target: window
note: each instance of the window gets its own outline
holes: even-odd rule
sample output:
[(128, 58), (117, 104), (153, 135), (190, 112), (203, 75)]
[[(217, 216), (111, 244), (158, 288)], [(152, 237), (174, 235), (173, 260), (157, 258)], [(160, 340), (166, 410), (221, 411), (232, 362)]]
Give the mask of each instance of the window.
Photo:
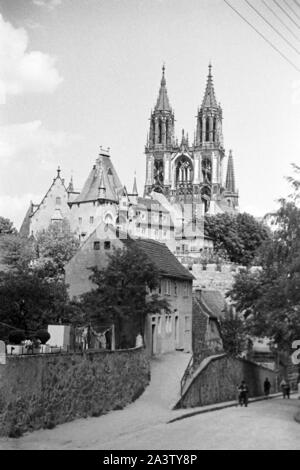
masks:
[(159, 316), (158, 319), (158, 334), (161, 335), (161, 316)]
[(188, 283), (186, 282), (184, 282), (184, 289), (183, 294), (186, 298), (189, 294), (188, 289)]
[(82, 219), (83, 218), (79, 217), (78, 221), (81, 226), (82, 223)]
[(111, 242), (109, 241), (105, 241), (104, 244), (104, 249), (106, 250), (110, 250), (111, 246)]
[(94, 244), (94, 250), (100, 250), (100, 242), (99, 241), (95, 241)]
[(61, 205), (61, 197), (56, 197), (56, 205)]
[(90, 224), (93, 224), (94, 222), (94, 218), (92, 215), (90, 218)]
[(169, 315), (165, 317), (165, 329), (166, 333), (171, 333), (172, 331), (172, 319), (171, 315)]
[(167, 295), (171, 295), (171, 282), (170, 280), (166, 280), (165, 288), (165, 292)]
[(174, 285), (174, 295), (177, 296), (177, 283), (175, 280)]

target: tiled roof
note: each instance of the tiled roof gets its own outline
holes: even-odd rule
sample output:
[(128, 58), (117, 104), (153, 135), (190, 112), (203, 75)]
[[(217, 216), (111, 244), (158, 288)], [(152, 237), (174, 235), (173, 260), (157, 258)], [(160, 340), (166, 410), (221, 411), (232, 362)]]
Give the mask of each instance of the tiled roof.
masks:
[(99, 187), (105, 189), (105, 196), (101, 198), (117, 202), (119, 201), (119, 197), (123, 190), (123, 188), (109, 155), (104, 154), (100, 154), (85, 183), (82, 190), (75, 200), (69, 204), (74, 204), (82, 202), (93, 201), (99, 199)]
[(165, 276), (189, 280), (193, 280), (194, 276), (183, 266), (168, 248), (167, 246), (162, 243), (153, 240), (147, 239), (138, 239), (134, 240), (131, 240), (139, 249), (145, 253), (147, 257), (151, 260), (159, 271), (160, 275)]
[(224, 318), (225, 314), (226, 301), (225, 300), (220, 292), (216, 290), (201, 289), (195, 292), (195, 296), (205, 311), (210, 317), (219, 319)]
[(150, 209), (153, 211), (160, 211), (164, 213), (168, 213), (167, 209), (156, 200), (151, 198), (148, 198), (138, 197), (138, 207), (141, 208), (145, 208)]

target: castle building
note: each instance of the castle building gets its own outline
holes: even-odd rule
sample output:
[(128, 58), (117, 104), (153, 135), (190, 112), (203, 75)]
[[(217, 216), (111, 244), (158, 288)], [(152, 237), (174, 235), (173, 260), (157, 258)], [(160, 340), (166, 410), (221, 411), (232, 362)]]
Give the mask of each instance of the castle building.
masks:
[(167, 245), (171, 251), (179, 256), (183, 254), (197, 257), (203, 249), (214, 247), (212, 241), (204, 236), (203, 217), (205, 213), (234, 212), (238, 210), (238, 194), (236, 187), (232, 151), (229, 152), (226, 177), (223, 179), (223, 168), (226, 157), (223, 145), (222, 122), (223, 116), (221, 107), (216, 100), (210, 64), (204, 97), (201, 106), (198, 110), (194, 142), (190, 145), (188, 137), (183, 130), (180, 145), (175, 137), (174, 123), (175, 117), (168, 98), (164, 67), (157, 101), (150, 118), (150, 129), (145, 150), (146, 158), (146, 178), (143, 198), (138, 195), (137, 183), (135, 177), (131, 194), (123, 186), (112, 161), (109, 150), (101, 147), (99, 154), (80, 192), (74, 190), (73, 181), (66, 187), (59, 168), (57, 174), (44, 198), (37, 206), (31, 203), (21, 228), (22, 235), (33, 236), (39, 231), (45, 229), (53, 222), (68, 219), (72, 229), (83, 243), (102, 221), (108, 225), (112, 225), (136, 238), (145, 238), (157, 240)]
[(176, 119), (167, 94), (165, 71), (165, 67), (163, 67), (160, 87), (157, 101), (155, 107), (150, 116), (150, 129), (145, 149), (146, 159), (146, 178), (144, 190), (144, 195), (149, 195), (153, 191), (163, 194), (171, 203), (196, 204), (204, 204), (204, 212), (214, 213), (235, 211), (238, 207), (238, 192), (236, 191), (234, 173), (232, 151), (229, 155), (225, 183), (223, 179), (223, 171), (225, 156), (223, 141), (222, 125), (223, 115), (222, 109), (215, 96), (211, 66), (210, 64), (204, 97), (200, 108), (198, 109), (194, 142), (190, 145), (187, 133), (186, 135), (183, 130), (180, 145), (175, 137), (174, 124)]

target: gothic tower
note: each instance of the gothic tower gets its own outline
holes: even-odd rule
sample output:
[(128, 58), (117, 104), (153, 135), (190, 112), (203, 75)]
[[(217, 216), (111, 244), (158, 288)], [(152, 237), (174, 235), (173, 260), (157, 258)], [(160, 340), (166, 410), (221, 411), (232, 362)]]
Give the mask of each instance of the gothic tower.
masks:
[(165, 70), (163, 66), (161, 83), (157, 102), (150, 118), (150, 131), (145, 149), (146, 159), (146, 171), (145, 196), (153, 191), (161, 193), (172, 203), (199, 205), (204, 205), (204, 211), (213, 213), (236, 210), (238, 206), (238, 196), (235, 185), (232, 154), (229, 155), (226, 183), (224, 187), (223, 180), (223, 165), (225, 154), (223, 143), (222, 122), (223, 116), (222, 109), (216, 98), (213, 81), (211, 64), (210, 64), (204, 96), (196, 117), (197, 121), (194, 142), (190, 145), (187, 133), (186, 135), (183, 130), (180, 145), (174, 137), (174, 113), (170, 105), (166, 87)]
[(206, 205), (207, 211), (211, 200), (216, 200), (220, 199), (222, 190), (222, 169), (225, 152), (223, 146), (222, 121), (222, 110), (216, 99), (211, 71), (212, 67), (210, 63), (205, 93), (200, 109), (198, 109), (194, 154), (195, 167), (197, 168), (194, 184), (200, 184), (201, 196)]
[(159, 93), (156, 105), (154, 109), (151, 113), (150, 122), (150, 129), (145, 150), (146, 158), (146, 172), (145, 195), (149, 194), (153, 190), (167, 195), (169, 194), (171, 174), (170, 173), (170, 163), (173, 144), (174, 146), (174, 114), (169, 102), (166, 85), (165, 72), (165, 67), (163, 66), (162, 71), (162, 75)]

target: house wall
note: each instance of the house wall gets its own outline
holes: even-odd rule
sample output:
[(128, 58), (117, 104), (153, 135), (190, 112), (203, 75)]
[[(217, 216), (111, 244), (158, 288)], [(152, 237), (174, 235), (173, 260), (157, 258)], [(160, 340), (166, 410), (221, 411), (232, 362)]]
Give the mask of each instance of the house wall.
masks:
[(7, 357), (7, 365), (0, 365), (0, 436), (7, 436), (43, 428), (50, 428), (56, 425), (82, 417), (93, 416), (98, 416), (114, 409), (121, 409), (136, 399), (144, 390), (149, 383), (150, 375), (150, 365), (143, 347), (130, 350), (108, 351), (101, 351), (67, 354), (47, 354), (32, 356), (17, 356)]
[(167, 315), (163, 313), (148, 316), (145, 327), (145, 340), (147, 349), (154, 354), (160, 354), (180, 349), (188, 352), (192, 352), (192, 281), (187, 281), (175, 280), (171, 278), (164, 277), (161, 282), (160, 294), (168, 300), (170, 305), (171, 314)]
[[(100, 224), (95, 231), (81, 247), (72, 259), (67, 264), (65, 267), (65, 280), (68, 285), (68, 291), (71, 298), (73, 298), (91, 290), (96, 287), (89, 278), (92, 273), (89, 268), (96, 266), (104, 268), (108, 261), (107, 255), (113, 252), (113, 248), (122, 248), (123, 246), (122, 242), (116, 238), (113, 231), (109, 230), (105, 231), (105, 226)], [(105, 241), (111, 241), (110, 249), (105, 250), (104, 245)], [(94, 242), (100, 242), (100, 249), (95, 251), (94, 247)]]
[(263, 383), (267, 376), (271, 383), (271, 393), (276, 390), (276, 375), (273, 371), (246, 360), (230, 357), (225, 354), (218, 357), (213, 357), (208, 360), (207, 366), (200, 371), (196, 371), (193, 380), (184, 394), (178, 407), (185, 408), (205, 405), (237, 399), (237, 387), (244, 378), (249, 388), (249, 397), (264, 395)]
[[(51, 222), (51, 219), (56, 209), (60, 209), (63, 218), (69, 218), (70, 209), (67, 203), (68, 201), (68, 194), (63, 181), (61, 178), (57, 177), (53, 182), (53, 184), (48, 192), (45, 196), (35, 213), (31, 216), (29, 234), (34, 236), (37, 232), (48, 228)], [(61, 203), (57, 204), (56, 198), (60, 198)]]
[(92, 202), (88, 202), (75, 204), (71, 204), (69, 212), (69, 217), (71, 229), (80, 237), (81, 241), (83, 241), (88, 238), (88, 237), (98, 225), (105, 221), (107, 217), (110, 219), (110, 223), (114, 223), (116, 219), (117, 215), (117, 206), (115, 203), (94, 201)]

